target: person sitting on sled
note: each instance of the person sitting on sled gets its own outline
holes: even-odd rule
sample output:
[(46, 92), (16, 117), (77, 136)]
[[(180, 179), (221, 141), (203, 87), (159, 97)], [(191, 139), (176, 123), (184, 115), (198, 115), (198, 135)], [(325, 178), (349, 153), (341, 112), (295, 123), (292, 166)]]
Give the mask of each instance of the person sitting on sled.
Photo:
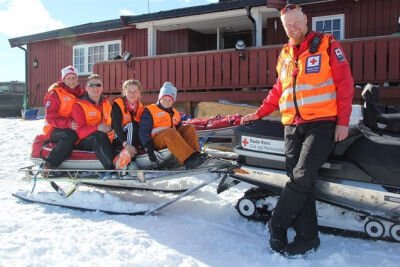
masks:
[(139, 133), (138, 135), (139, 128), (139, 124), (144, 108), (143, 104), (140, 102), (141, 92), (141, 83), (137, 80), (128, 80), (123, 83), (122, 90), (122, 97), (116, 98), (113, 102), (111, 114), (112, 122), (112, 127), (115, 133), (115, 137), (113, 144), (118, 148), (122, 147), (128, 150), (133, 157), (136, 154), (140, 146)]
[(75, 131), (76, 126), (71, 117), (72, 107), (76, 101), (76, 99), (82, 95), (84, 91), (80, 86), (78, 82), (78, 70), (70, 65), (61, 70), (61, 80), (58, 82), (50, 86), (48, 91), (44, 98), (45, 112), (45, 125), (43, 129), (46, 139), (52, 142), (56, 142), (56, 146), (52, 150), (45, 160), (44, 169), (48, 169), (57, 168), (71, 153), (78, 138), (78, 137)]
[(182, 125), (180, 114), (173, 106), (176, 100), (177, 94), (177, 88), (170, 82), (165, 82), (160, 90), (157, 103), (146, 106), (140, 121), (139, 130), (139, 135), (141, 143), (148, 153), (149, 159), (154, 163), (155, 168), (160, 163), (154, 151), (166, 148), (175, 156), (179, 163), (188, 169), (192, 169), (200, 166), (206, 161), (207, 157), (200, 153), (200, 147), (197, 134), (193, 126), (189, 125)]
[(72, 118), (77, 124), (77, 132), (79, 139), (78, 148), (83, 150), (94, 151), (98, 159), (106, 170), (113, 169), (122, 169), (130, 163), (131, 157), (130, 153), (124, 149), (118, 154), (111, 143), (114, 138), (114, 133), (111, 127), (111, 112), (112, 106), (109, 100), (102, 95), (103, 89), (103, 84), (99, 75), (93, 73), (88, 79), (86, 86), (86, 93), (77, 100), (72, 109)]

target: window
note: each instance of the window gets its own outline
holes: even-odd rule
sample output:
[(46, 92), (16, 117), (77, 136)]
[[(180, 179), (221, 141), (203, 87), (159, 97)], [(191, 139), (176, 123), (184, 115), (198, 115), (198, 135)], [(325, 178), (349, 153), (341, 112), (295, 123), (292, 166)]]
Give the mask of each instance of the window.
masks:
[(327, 16), (313, 17), (312, 20), (312, 30), (314, 31), (327, 33), (331, 33), (338, 40), (340, 40), (344, 39), (344, 14), (341, 14), (337, 15)]
[(120, 45), (118, 44), (109, 44), (108, 47), (108, 60), (113, 60), (116, 56), (120, 55)]
[(88, 75), (92, 73), (94, 64), (98, 62), (110, 60), (114, 59), (118, 55), (120, 55), (121, 47), (121, 41), (117, 40), (113, 41), (97, 43), (80, 45), (73, 46), (73, 63), (74, 67), (78, 69), (80, 75)]
[(84, 48), (74, 48), (74, 67), (78, 69), (79, 73), (83, 73), (85, 70), (85, 63)]

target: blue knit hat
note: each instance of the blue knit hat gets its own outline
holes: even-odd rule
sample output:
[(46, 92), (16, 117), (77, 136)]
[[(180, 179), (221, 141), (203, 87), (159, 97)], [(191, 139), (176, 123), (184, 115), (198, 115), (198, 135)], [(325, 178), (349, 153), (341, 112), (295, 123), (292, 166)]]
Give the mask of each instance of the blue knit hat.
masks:
[(165, 82), (161, 88), (160, 89), (159, 95), (158, 98), (158, 102), (162, 97), (166, 96), (168, 96), (172, 97), (174, 102), (176, 101), (177, 93), (177, 88), (170, 82)]

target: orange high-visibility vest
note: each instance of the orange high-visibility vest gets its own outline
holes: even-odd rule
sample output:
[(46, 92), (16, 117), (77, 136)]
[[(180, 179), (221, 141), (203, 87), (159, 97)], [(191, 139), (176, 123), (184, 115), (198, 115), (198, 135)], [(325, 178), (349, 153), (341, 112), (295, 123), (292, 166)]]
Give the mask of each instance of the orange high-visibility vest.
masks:
[(152, 137), (157, 134), (164, 130), (169, 128), (173, 128), (179, 123), (181, 118), (179, 113), (176, 109), (172, 108), (174, 113), (171, 119), (171, 115), (167, 112), (161, 109), (155, 104), (152, 104), (147, 106), (147, 108), (151, 114), (152, 116), (153, 122)]
[[(115, 103), (119, 106), (122, 113), (122, 126), (124, 126), (131, 122), (132, 121), (132, 117), (131, 114), (125, 107), (124, 99), (120, 97), (114, 100)], [(142, 103), (140, 102), (139, 101), (139, 105), (133, 117), (133, 120), (139, 123), (143, 112), (144, 111), (144, 107)]]
[[(327, 117), (333, 117), (337, 115), (336, 90), (332, 76), (332, 72), (329, 63), (329, 55), (327, 51), (330, 43), (329, 35), (323, 35), (318, 51), (312, 54), (307, 50), (301, 54), (295, 63), (294, 51), (289, 45), (285, 45), (281, 51), (277, 66), (278, 78), (282, 85), (282, 94), (279, 100), (279, 107), (282, 114), (282, 124), (287, 125), (292, 124), (296, 115), (296, 106), (297, 106), (299, 114), (304, 120), (310, 120)], [(296, 64), (297, 62), (297, 74), (294, 88), (294, 81), (293, 74), (296, 70)]]
[[(46, 99), (49, 93), (55, 92), (59, 99), (60, 105), (59, 109), (57, 113), (61, 116), (66, 118), (70, 117), (72, 111), (72, 107), (74, 103), (75, 103), (77, 99), (75, 95), (71, 93), (70, 93), (58, 86), (53, 88), (46, 94), (45, 99)], [(45, 120), (45, 124), (43, 128), (43, 131), (46, 136), (48, 136), (54, 127), (51, 125)]]
[[(107, 100), (102, 102), (102, 112), (99, 110), (92, 104), (86, 101), (78, 100), (75, 102), (81, 106), (84, 112), (87, 125), (92, 126), (96, 126), (100, 124), (101, 123), (103, 123), (111, 127), (111, 111), (112, 107), (111, 103)], [(111, 143), (112, 142), (114, 138), (114, 131), (107, 132), (107, 134)]]

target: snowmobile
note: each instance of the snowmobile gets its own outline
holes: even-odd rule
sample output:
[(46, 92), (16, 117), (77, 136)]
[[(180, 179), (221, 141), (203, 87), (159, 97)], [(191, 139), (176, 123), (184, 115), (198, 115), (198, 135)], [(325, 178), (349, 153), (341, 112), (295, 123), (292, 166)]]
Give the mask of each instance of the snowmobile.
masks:
[[(400, 242), (400, 114), (382, 114), (379, 110), (376, 103), (378, 88), (368, 83), (362, 91), (362, 95), (364, 103), (361, 108), (362, 118), (358, 124), (351, 126), (348, 138), (336, 144), (335, 148), (329, 159), (320, 169), (315, 185), (318, 218), (320, 230), (331, 230), (335, 233)], [(236, 135), (237, 145), (233, 151), (239, 155), (238, 164), (242, 167), (238, 170), (234, 170), (226, 179), (221, 180), (218, 189), (218, 194), (243, 181), (256, 186), (247, 191), (242, 198), (237, 201), (236, 208), (240, 215), (246, 218), (267, 222), (271, 216), (279, 195), (285, 185), (289, 180), (285, 170), (285, 160), (283, 135), (284, 129), (280, 122), (268, 120), (259, 120), (250, 124), (241, 126), (236, 129)]]

